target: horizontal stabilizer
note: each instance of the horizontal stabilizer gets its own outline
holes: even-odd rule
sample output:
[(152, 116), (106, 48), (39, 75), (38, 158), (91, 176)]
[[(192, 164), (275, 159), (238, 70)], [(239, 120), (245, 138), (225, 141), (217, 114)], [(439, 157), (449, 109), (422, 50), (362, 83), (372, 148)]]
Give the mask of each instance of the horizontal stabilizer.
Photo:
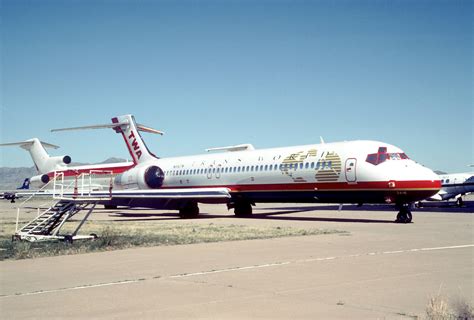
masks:
[(113, 128), (118, 127), (122, 125), (127, 125), (129, 124), (128, 121), (124, 121), (124, 122), (114, 123), (95, 125), (86, 126), (76, 127), (62, 128), (56, 129), (52, 129), (51, 132), (67, 131), (80, 130), (96, 129)]
[(242, 144), (233, 146), (220, 147), (210, 148), (206, 149), (207, 152), (216, 151), (229, 151), (233, 152), (238, 151), (244, 151), (255, 150), (255, 149), (252, 144)]
[[(21, 146), (19, 147), (26, 146), (31, 146), (34, 142), (33, 138), (32, 140), (28, 140), (20, 142), (6, 143), (0, 144), (0, 146)], [(57, 149), (60, 147), (46, 142), (40, 141), (41, 145), (46, 148), (52, 148)]]
[[(51, 132), (67, 131), (82, 130), (97, 129), (116, 128), (125, 125), (129, 125), (129, 121), (122, 121), (124, 122), (120, 122), (107, 124), (92, 125), (88, 126), (74, 127), (64, 128), (52, 129)], [(163, 135), (164, 133), (163, 132), (140, 124), (137, 124), (137, 130), (140, 131), (157, 134)]]
[(140, 131), (150, 133), (158, 134), (163, 135), (164, 133), (164, 132), (151, 128), (145, 126), (140, 124), (137, 124), (137, 130)]

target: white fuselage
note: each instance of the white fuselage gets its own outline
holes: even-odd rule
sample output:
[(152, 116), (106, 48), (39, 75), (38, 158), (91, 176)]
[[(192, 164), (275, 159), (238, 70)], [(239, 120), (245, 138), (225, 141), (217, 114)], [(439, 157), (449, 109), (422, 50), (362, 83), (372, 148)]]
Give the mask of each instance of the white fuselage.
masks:
[(129, 172), (116, 177), (114, 189), (148, 189), (140, 174), (134, 174), (133, 170), (142, 171), (151, 166), (158, 166), (164, 173), (162, 188), (228, 187), (235, 196), (242, 196), (254, 201), (315, 201), (340, 202), (346, 201), (361, 202), (399, 202), (416, 198), (429, 196), (437, 192), (440, 185), (439, 178), (432, 171), (409, 159), (399, 148), (382, 142), (372, 141), (351, 141), (345, 142), (232, 152), (214, 153), (192, 156), (150, 160), (139, 164)]

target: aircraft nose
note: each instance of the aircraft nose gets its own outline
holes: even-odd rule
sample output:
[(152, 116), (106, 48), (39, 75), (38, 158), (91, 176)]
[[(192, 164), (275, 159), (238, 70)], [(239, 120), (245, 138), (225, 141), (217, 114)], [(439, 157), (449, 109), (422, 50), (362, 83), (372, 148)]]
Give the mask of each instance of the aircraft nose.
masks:
[(432, 170), (419, 164), (416, 164), (416, 174), (414, 174), (414, 177), (427, 188), (439, 189), (441, 188), (441, 184), (440, 177)]

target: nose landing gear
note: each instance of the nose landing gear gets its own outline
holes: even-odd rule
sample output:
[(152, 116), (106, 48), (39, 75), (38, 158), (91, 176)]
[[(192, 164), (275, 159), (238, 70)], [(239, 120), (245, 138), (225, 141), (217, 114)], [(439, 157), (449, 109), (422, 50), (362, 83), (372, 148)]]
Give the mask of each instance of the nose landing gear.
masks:
[(410, 206), (406, 204), (404, 204), (399, 206), (400, 211), (398, 212), (397, 217), (395, 221), (397, 223), (411, 223), (412, 221), (412, 214), (410, 208)]

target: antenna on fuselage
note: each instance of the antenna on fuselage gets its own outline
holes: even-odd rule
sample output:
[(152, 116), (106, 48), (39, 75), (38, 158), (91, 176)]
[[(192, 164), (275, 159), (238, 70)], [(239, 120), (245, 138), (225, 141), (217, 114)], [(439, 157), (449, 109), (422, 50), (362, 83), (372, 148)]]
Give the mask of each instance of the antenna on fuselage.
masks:
[(321, 144), (325, 144), (325, 142), (322, 136), (320, 136), (320, 140)]

